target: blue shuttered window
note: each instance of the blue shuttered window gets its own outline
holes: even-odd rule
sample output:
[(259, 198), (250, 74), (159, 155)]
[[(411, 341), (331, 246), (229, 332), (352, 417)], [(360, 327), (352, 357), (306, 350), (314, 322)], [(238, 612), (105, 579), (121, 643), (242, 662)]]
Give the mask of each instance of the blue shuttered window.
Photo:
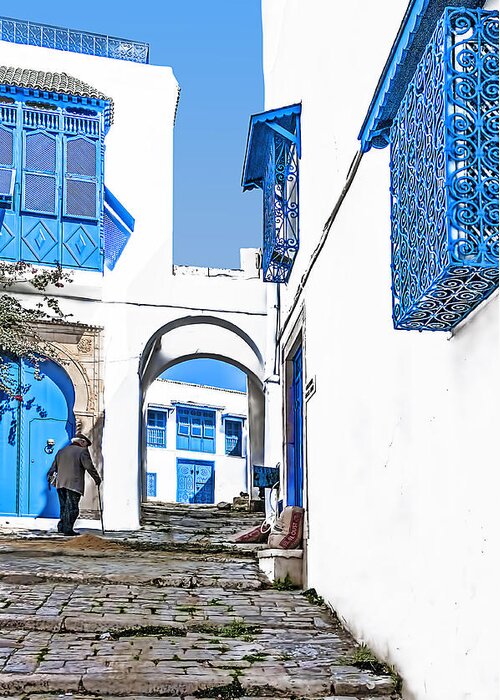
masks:
[(88, 219), (98, 219), (98, 171), (97, 144), (89, 139), (79, 136), (74, 138), (69, 137), (65, 138), (65, 147), (64, 151), (65, 169), (64, 216)]
[(149, 447), (166, 448), (166, 429), (167, 415), (166, 411), (149, 409), (147, 413), (147, 446)]
[(177, 439), (176, 443), (177, 449), (214, 453), (215, 451), (215, 411), (206, 409), (199, 409), (184, 407), (177, 407)]
[(27, 212), (55, 216), (57, 212), (57, 150), (56, 137), (43, 131), (37, 131), (24, 133), (23, 191), (22, 200), (22, 209)]
[(242, 457), (242, 420), (226, 419), (225, 422), (225, 455)]

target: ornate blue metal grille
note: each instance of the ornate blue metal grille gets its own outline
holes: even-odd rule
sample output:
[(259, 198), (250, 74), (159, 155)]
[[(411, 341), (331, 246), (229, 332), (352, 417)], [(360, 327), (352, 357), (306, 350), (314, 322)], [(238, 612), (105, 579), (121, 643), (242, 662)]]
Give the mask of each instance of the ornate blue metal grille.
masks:
[(298, 158), (296, 146), (287, 139), (274, 133), (270, 136), (268, 156), (263, 185), (264, 197), (264, 231), (263, 268), (265, 281), (284, 282), (288, 280), (299, 245), (298, 216)]
[(58, 27), (4, 17), (0, 17), (0, 40), (20, 44), (24, 44), (123, 60), (141, 63), (149, 63), (149, 45), (145, 43), (103, 35)]
[(451, 330), (498, 286), (498, 14), (494, 12), (448, 8), (439, 22), (414, 74), (391, 127), (391, 192), (393, 315), (395, 328), (410, 330)]

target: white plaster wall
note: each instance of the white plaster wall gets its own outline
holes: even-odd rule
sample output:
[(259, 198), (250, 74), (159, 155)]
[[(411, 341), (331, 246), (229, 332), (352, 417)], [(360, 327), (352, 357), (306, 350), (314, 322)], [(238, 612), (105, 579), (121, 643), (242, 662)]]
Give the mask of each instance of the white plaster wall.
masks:
[(216, 453), (196, 452), (176, 449), (176, 412), (172, 409), (167, 420), (166, 448), (147, 447), (147, 471), (157, 473), (157, 497), (147, 497), (151, 501), (176, 502), (177, 480), (176, 471), (177, 459), (194, 459), (215, 463), (215, 482), (214, 495), (215, 503), (223, 501), (229, 502), (242, 491), (247, 491), (247, 419), (243, 427), (243, 457), (233, 457), (225, 455), (225, 434), (222, 414), (229, 413), (247, 418), (247, 392), (231, 391), (193, 384), (159, 379), (152, 383), (147, 393), (146, 404), (154, 408), (158, 406), (171, 407), (178, 403), (187, 403), (216, 409)]
[[(285, 341), (303, 301), (305, 314), (305, 380), (316, 375), (317, 391), (306, 405), (307, 448), (308, 584), (327, 598), (357, 636), (399, 669), (405, 680), (404, 695), (407, 700), (495, 700), (499, 699), (498, 601), (498, 559), (500, 524), (498, 501), (498, 300), (496, 296), (455, 334), (398, 332), (392, 329), (390, 277), (389, 151), (367, 153), (293, 316), (284, 329)], [(289, 286), (282, 290), (284, 324), (298, 284), (343, 185), (349, 165), (358, 146), (356, 136), (406, 7), (404, 0), (387, 0), (383, 3), (276, 0), (263, 0), (264, 50), (266, 109), (302, 101), (302, 159), (300, 163), (300, 214), (301, 248)], [(278, 392), (268, 394), (273, 423), (281, 422), (282, 408)]]

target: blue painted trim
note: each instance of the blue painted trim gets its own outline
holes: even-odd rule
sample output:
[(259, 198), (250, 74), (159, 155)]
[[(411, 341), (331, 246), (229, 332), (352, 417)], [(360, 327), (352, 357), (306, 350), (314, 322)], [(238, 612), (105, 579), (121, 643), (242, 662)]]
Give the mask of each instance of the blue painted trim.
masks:
[(228, 413), (222, 415), (222, 419), (223, 421), (228, 420), (239, 421), (243, 423), (247, 420), (246, 417), (238, 416), (240, 415), (235, 415)]
[(439, 19), (442, 15), (446, 7), (478, 8), (484, 5), (485, 0), (412, 0), (407, 10), (379, 80), (358, 137), (361, 142), (361, 150), (366, 153), (371, 147), (384, 148), (389, 144), (389, 131), (405, 92)]
[(0, 40), (19, 44), (37, 46), (59, 50), (141, 63), (149, 63), (149, 44), (117, 37), (33, 22), (0, 16)]
[[(301, 104), (296, 104), (285, 107), (268, 111), (251, 116), (250, 120), (242, 178), (242, 185), (244, 192), (262, 186), (267, 158), (269, 137), (273, 130), (296, 145), (299, 158), (301, 153), (299, 118), (301, 111)], [(292, 117), (293, 131), (287, 127)]]

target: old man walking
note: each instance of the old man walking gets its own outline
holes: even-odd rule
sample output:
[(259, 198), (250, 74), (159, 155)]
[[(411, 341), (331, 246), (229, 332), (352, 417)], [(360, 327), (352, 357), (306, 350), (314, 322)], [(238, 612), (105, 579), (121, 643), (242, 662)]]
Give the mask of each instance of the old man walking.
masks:
[(77, 433), (69, 445), (58, 451), (48, 474), (49, 483), (55, 484), (60, 504), (60, 518), (57, 528), (60, 533), (69, 536), (79, 535), (73, 528), (79, 513), (79, 500), (84, 493), (85, 477), (85, 470), (90, 474), (98, 487), (101, 482), (101, 478), (93, 464), (88, 448), (91, 444), (91, 440), (83, 434)]

